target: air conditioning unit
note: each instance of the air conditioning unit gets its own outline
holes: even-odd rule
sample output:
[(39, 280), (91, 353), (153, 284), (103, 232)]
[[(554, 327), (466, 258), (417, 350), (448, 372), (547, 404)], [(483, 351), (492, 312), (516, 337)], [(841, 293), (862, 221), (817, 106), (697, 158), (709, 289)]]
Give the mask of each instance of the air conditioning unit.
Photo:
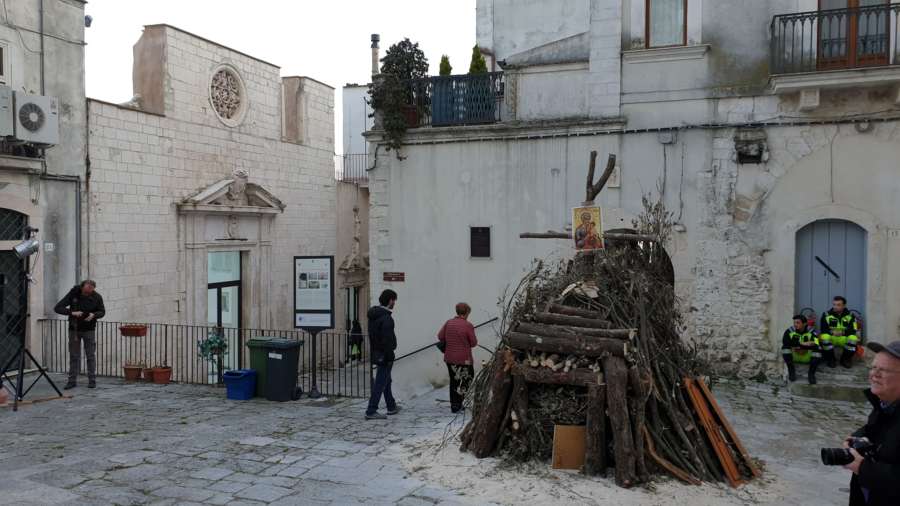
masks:
[(31, 95), (16, 91), (14, 91), (14, 104), (15, 138), (21, 141), (43, 146), (51, 146), (57, 144), (59, 140), (58, 102), (56, 98), (36, 95)]
[(13, 90), (5, 86), (0, 86), (0, 138), (13, 137), (15, 132), (15, 126), (13, 100)]

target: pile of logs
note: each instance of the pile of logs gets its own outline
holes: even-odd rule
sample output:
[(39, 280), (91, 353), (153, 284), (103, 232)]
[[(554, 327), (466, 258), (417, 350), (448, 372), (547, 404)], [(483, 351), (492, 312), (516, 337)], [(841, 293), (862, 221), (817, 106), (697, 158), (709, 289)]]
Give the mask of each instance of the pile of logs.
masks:
[[(569, 424), (574, 419), (586, 427), (584, 474), (604, 475), (608, 468), (614, 468), (616, 483), (624, 488), (649, 481), (654, 474), (665, 473), (687, 483), (698, 484), (702, 481), (726, 481), (735, 487), (759, 473), (716, 405), (703, 379), (703, 365), (692, 356), (693, 351), (683, 344), (677, 330), (678, 317), (672, 285), (656, 273), (654, 264), (631, 251), (619, 250), (580, 256), (555, 273), (539, 265), (525, 280), (509, 313), (500, 347), (475, 381), (469, 397), (473, 418), (461, 434), (462, 447), (479, 458), (516, 453), (518, 458), (540, 458), (547, 455), (553, 439), (546, 434), (564, 415)], [(581, 405), (562, 413), (553, 395), (577, 399)], [(594, 295), (571, 288), (587, 282), (596, 288)], [(538, 388), (543, 398), (534, 399)], [(546, 401), (554, 408), (540, 406)]]

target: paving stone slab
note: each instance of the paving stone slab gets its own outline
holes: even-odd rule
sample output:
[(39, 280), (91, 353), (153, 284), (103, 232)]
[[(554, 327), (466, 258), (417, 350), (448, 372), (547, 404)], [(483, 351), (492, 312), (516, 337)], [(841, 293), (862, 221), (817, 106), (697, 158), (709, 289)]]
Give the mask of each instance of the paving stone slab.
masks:
[(291, 489), (280, 487), (272, 485), (258, 484), (236, 493), (235, 496), (244, 499), (249, 499), (269, 503), (291, 494)]

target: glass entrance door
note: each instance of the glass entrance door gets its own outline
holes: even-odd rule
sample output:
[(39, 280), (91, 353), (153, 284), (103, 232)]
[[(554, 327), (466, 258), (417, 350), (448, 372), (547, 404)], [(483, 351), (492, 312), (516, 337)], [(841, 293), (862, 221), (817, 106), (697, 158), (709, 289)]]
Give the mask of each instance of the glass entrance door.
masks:
[(819, 43), (817, 65), (818, 70), (842, 69), (876, 65), (886, 65), (888, 61), (890, 10), (886, 8), (890, 0), (819, 0), (820, 13), (818, 31)]
[[(224, 370), (240, 368), (242, 355), (241, 316), (242, 287), (241, 272), (241, 252), (213, 252), (208, 254), (208, 297), (207, 310), (210, 333), (217, 333), (223, 337), (229, 345), (223, 359)], [(210, 364), (209, 372), (214, 383), (216, 379), (216, 370), (214, 364)]]

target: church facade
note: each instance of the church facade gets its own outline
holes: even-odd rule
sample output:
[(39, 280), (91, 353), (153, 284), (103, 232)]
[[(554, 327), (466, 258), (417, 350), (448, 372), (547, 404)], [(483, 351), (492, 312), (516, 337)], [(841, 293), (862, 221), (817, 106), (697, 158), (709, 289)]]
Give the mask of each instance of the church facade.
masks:
[(334, 172), (334, 89), (309, 77), (281, 77), (277, 66), (171, 26), (148, 25), (134, 48), (134, 98), (124, 105), (88, 100), (89, 154), (90, 165), (84, 219), (84, 275), (97, 280), (107, 304), (107, 320), (222, 326), (236, 328), (277, 329), (294, 328), (294, 256), (336, 255), (336, 194)]

